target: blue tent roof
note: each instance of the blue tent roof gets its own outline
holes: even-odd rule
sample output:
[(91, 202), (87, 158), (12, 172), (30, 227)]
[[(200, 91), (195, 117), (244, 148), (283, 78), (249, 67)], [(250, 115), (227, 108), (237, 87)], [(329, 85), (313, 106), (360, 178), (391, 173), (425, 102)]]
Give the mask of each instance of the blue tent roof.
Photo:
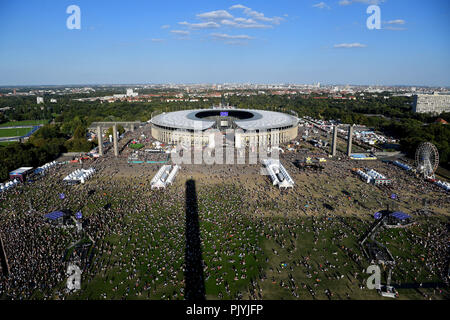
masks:
[(398, 212), (394, 212), (390, 215), (400, 220), (403, 220), (411, 218), (409, 215), (403, 212), (397, 211)]
[(50, 213), (49, 213), (45, 215), (45, 217), (51, 220), (56, 220), (64, 216), (64, 213), (61, 211), (55, 211)]
[(39, 168), (38, 168), (34, 170), (34, 173), (37, 174), (43, 171), (45, 169)]
[(363, 154), (358, 154), (355, 153), (351, 154), (352, 157), (357, 158), (363, 158), (367, 157)]
[(33, 169), (32, 167), (23, 167), (19, 168), (15, 170), (10, 172), (9, 174), (12, 175), (22, 175), (27, 173)]

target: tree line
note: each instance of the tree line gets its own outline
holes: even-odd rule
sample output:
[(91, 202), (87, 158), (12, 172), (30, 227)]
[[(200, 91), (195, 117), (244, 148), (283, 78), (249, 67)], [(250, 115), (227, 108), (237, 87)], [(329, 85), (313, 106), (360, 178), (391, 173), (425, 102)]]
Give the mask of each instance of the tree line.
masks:
[[(240, 108), (260, 109), (287, 112), (294, 111), (301, 117), (308, 116), (325, 120), (336, 119), (344, 123), (364, 125), (399, 139), (402, 150), (412, 157), (418, 144), (424, 141), (429, 141), (435, 144), (439, 150), (441, 165), (450, 169), (450, 126), (434, 122), (438, 117), (426, 114), (417, 114), (412, 111), (412, 97), (394, 97), (382, 92), (378, 97), (370, 96), (353, 100), (329, 99), (316, 99), (312, 96), (288, 95), (262, 95), (240, 96), (235, 95), (224, 98), (211, 98), (207, 101), (189, 102), (164, 102), (159, 99), (149, 102), (125, 102), (103, 103), (99, 101), (89, 102), (74, 101), (72, 96), (58, 96), (58, 102), (37, 105), (34, 97), (0, 97), (0, 107), (12, 107), (0, 114), (0, 123), (13, 120), (35, 120), (48, 119), (52, 122), (39, 130), (25, 143), (15, 143), (5, 146), (0, 146), (0, 179), (6, 179), (9, 171), (21, 166), (38, 166), (54, 159), (63, 152), (87, 152), (97, 144), (87, 140), (87, 129), (92, 122), (101, 121), (147, 121), (157, 113), (198, 108), (207, 108), (222, 101)], [(450, 113), (445, 113), (438, 116), (450, 122)], [(389, 100), (383, 97), (389, 95)]]

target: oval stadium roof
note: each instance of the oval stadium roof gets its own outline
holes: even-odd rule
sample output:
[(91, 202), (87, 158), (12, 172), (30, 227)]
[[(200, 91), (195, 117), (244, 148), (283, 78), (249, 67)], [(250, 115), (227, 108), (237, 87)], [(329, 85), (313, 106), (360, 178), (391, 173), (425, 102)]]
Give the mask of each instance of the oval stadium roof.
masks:
[(238, 111), (250, 112), (254, 116), (248, 119), (236, 120), (234, 121), (236, 125), (244, 130), (262, 130), (273, 129), (292, 126), (296, 125), (298, 121), (296, 117), (284, 113), (261, 110), (239, 109), (196, 109), (194, 110), (186, 110), (160, 114), (151, 119), (151, 123), (156, 125), (175, 129), (196, 130), (205, 130), (210, 128), (215, 124), (214, 120), (203, 119), (196, 116), (197, 113), (205, 111), (215, 111), (217, 112)]

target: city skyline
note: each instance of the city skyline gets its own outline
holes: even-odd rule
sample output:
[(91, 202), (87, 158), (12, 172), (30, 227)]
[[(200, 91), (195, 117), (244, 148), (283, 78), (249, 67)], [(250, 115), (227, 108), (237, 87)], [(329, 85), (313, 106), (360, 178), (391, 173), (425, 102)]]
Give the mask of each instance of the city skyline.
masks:
[[(0, 53), (0, 86), (169, 83), (310, 83), (393, 86), (398, 85), (427, 86), (450, 86), (450, 64), (448, 57), (450, 42), (447, 38), (449, 5), (446, 1), (434, 1), (425, 3), (421, 1), (366, 0), (350, 1), (281, 1), (266, 3), (255, 1), (198, 1), (186, 3), (176, 1), (170, 4), (160, 1), (150, 3), (134, 1), (126, 5), (101, 1), (47, 1), (36, 3), (21, 1), (0, 4), (0, 39), (2, 43)], [(381, 29), (369, 30), (365, 24), (370, 15), (365, 11), (372, 4), (379, 5), (381, 14)], [(81, 29), (68, 30), (66, 22), (70, 15), (65, 10), (71, 5), (78, 5), (81, 11)]]

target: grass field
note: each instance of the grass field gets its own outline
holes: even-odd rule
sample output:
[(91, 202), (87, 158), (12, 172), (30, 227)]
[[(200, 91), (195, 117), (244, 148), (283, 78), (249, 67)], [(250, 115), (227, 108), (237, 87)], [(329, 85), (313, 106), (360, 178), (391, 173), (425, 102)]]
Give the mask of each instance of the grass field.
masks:
[(16, 128), (4, 129), (0, 128), (0, 137), (10, 137), (23, 136), (30, 132), (31, 128)]
[[(293, 190), (281, 191), (273, 188), (268, 177), (257, 174), (260, 167), (247, 166), (245, 170), (217, 165), (212, 172), (201, 166), (184, 166), (173, 184), (165, 190), (151, 190), (147, 185), (160, 166), (129, 165), (123, 157), (119, 172), (115, 167), (106, 166), (92, 179), (81, 185), (69, 187), (57, 182), (78, 166), (62, 167), (55, 177), (49, 176), (24, 187), (23, 192), (8, 194), (8, 198), (0, 205), (0, 209), (6, 209), (12, 202), (17, 212), (27, 212), (30, 206), (24, 197), (33, 198), (33, 209), (43, 214), (62, 206), (74, 212), (81, 210), (89, 223), (86, 230), (96, 241), (87, 254), (89, 263), (81, 265), (83, 272), (80, 291), (70, 295), (64, 294), (65, 280), (61, 281), (58, 288), (37, 290), (31, 298), (40, 299), (43, 291), (46, 297), (76, 299), (184, 299), (187, 240), (186, 181), (195, 180), (201, 255), (206, 299), (316, 299), (320, 300), (367, 299), (388, 299), (365, 287), (367, 276), (365, 270), (371, 263), (364, 256), (357, 242), (373, 221), (373, 213), (386, 207), (386, 200), (391, 191), (399, 195), (398, 209), (411, 214), (420, 207), (423, 196), (434, 203), (429, 206), (436, 214), (429, 217), (413, 216), (417, 224), (405, 229), (381, 230), (377, 239), (391, 251), (397, 261), (392, 278), (392, 284), (399, 288), (400, 299), (449, 299), (448, 287), (441, 286), (438, 264), (448, 244), (448, 203), (439, 189), (424, 195), (411, 177), (393, 166), (378, 161), (371, 162), (371, 166), (389, 176), (398, 171), (396, 182), (389, 190), (364, 183), (349, 173), (355, 162), (328, 162), (322, 174), (300, 171), (284, 158), (284, 162), (297, 185)], [(50, 193), (46, 179), (54, 179)], [(65, 193), (66, 197), (62, 204), (58, 194)], [(96, 229), (96, 221), (102, 221), (102, 228)], [(64, 235), (64, 243), (70, 243), (70, 237)], [(386, 284), (386, 276), (383, 271), (381, 282)], [(406, 183), (410, 183), (408, 188), (401, 188)], [(336, 169), (345, 167), (345, 173)]]
[[(363, 271), (371, 263), (357, 257), (363, 257), (358, 244), (358, 239), (368, 227), (372, 220), (365, 218), (347, 217), (333, 214), (306, 216), (282, 215), (290, 209), (268, 200), (269, 206), (262, 202), (257, 203), (266, 213), (263, 217), (255, 214), (254, 207), (255, 203), (244, 190), (238, 190), (232, 185), (210, 185), (206, 188), (198, 184), (198, 201), (200, 230), (202, 241), (202, 256), (206, 267), (204, 271), (206, 299), (234, 299), (239, 296), (247, 299), (260, 290), (262, 299), (382, 299), (374, 290), (364, 288), (367, 276)], [(176, 291), (178, 299), (183, 299), (184, 278), (182, 269), (184, 258), (184, 208), (183, 197), (175, 201), (170, 194), (181, 190), (169, 190), (152, 199), (153, 204), (139, 213), (126, 214), (117, 226), (117, 231), (105, 238), (102, 247), (108, 248), (107, 255), (97, 252), (92, 273), (96, 275), (83, 285), (81, 292), (71, 298), (94, 299), (105, 297), (109, 299), (173, 299)], [(421, 221), (419, 226), (403, 230), (386, 230), (380, 239), (391, 249), (393, 254), (401, 258), (393, 278), (394, 283), (439, 283), (439, 278), (427, 271), (427, 264), (431, 261), (421, 245), (414, 244), (409, 240), (424, 236), (424, 230), (442, 228), (448, 219), (435, 218)], [(432, 294), (432, 288), (409, 289), (399, 288), (400, 299), (423, 299), (422, 293)], [(129, 202), (129, 194), (121, 199), (111, 198), (97, 204), (91, 203), (88, 211), (95, 215), (98, 208), (111, 200), (112, 208)], [(405, 275), (400, 271), (416, 269), (421, 271), (417, 276)], [(326, 289), (333, 294), (327, 296)]]
[(46, 124), (50, 121), (48, 120), (24, 120), (22, 121), (11, 121), (4, 123), (0, 124), (0, 127), (19, 126), (31, 126), (43, 124)]
[(17, 141), (0, 141), (0, 146), (5, 146), (15, 143), (17, 143)]
[(144, 144), (141, 144), (138, 143), (134, 144), (129, 144), (129, 147), (132, 149), (140, 149), (144, 147)]

